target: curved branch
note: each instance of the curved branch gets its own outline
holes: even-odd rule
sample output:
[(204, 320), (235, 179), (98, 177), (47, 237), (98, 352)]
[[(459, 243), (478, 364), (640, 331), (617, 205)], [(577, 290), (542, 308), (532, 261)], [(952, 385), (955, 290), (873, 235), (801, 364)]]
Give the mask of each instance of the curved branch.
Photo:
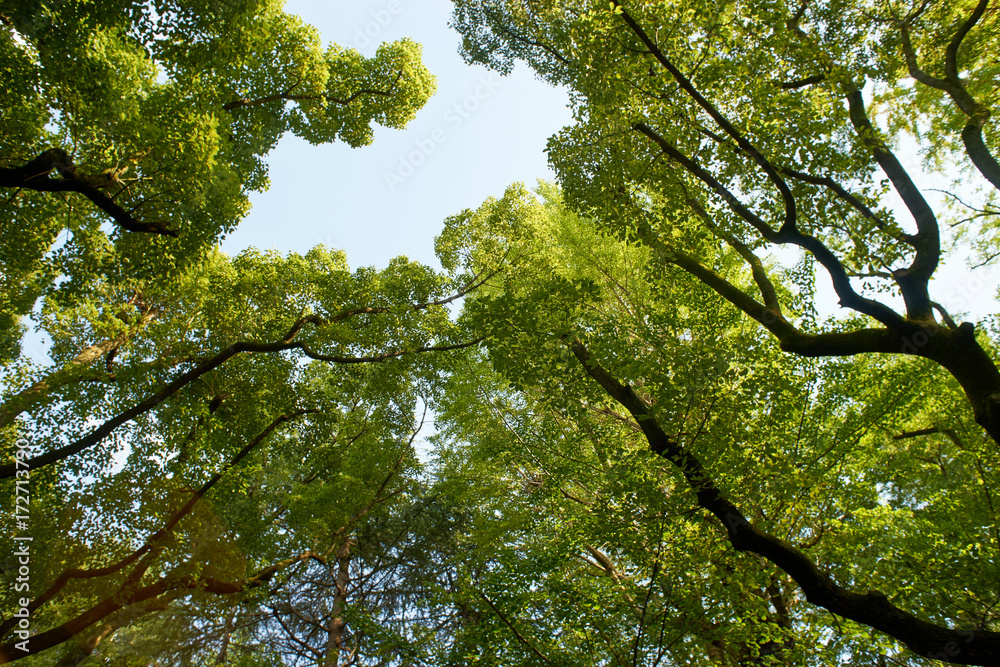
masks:
[(178, 579), (163, 577), (151, 584), (141, 587), (125, 586), (84, 612), (54, 628), (31, 636), (27, 651), (20, 650), (13, 641), (0, 645), (0, 664), (16, 661), (30, 655), (34, 655), (68, 641), (109, 616), (127, 607), (134, 608), (138, 605), (144, 613), (162, 608), (161, 602), (168, 602), (173, 599), (197, 591), (204, 591), (218, 595), (228, 595), (257, 587), (269, 581), (281, 571), (294, 564), (311, 559), (325, 562), (322, 555), (310, 550), (268, 566), (244, 581), (230, 582), (209, 578), (186, 577)]
[[(457, 292), (441, 299), (411, 305), (408, 309), (416, 311), (428, 309), (435, 306), (442, 306), (453, 302), (477, 289), (501, 271), (500, 268), (480, 279), (480, 273), (474, 276)], [(329, 318), (328, 323), (338, 322), (360, 314), (377, 314), (386, 313), (394, 309), (390, 307), (366, 307), (362, 308), (347, 309)]]
[(569, 342), (570, 349), (588, 374), (615, 400), (628, 410), (638, 422), (652, 451), (677, 467), (696, 496), (699, 505), (721, 521), (726, 530), (729, 541), (736, 550), (754, 553), (765, 558), (788, 574), (804, 592), (809, 602), (835, 613), (878, 630), (900, 641), (919, 654), (954, 664), (994, 666), (1000, 653), (1000, 633), (984, 631), (971, 632), (943, 627), (925, 621), (895, 606), (881, 592), (871, 591), (860, 594), (840, 586), (828, 576), (802, 551), (754, 526), (737, 507), (723, 494), (699, 459), (664, 431), (646, 405), (629, 386), (622, 384), (595, 361), (579, 339)]
[(935, 77), (927, 73), (920, 68), (915, 50), (911, 42), (909, 28), (908, 20), (899, 22), (901, 42), (908, 72), (914, 79), (920, 83), (939, 90), (947, 92), (951, 92), (953, 82), (948, 80)]
[(871, 151), (876, 161), (888, 177), (914, 219), (918, 233), (910, 237), (915, 253), (913, 261), (907, 269), (896, 271), (894, 275), (903, 295), (909, 317), (913, 319), (928, 319), (932, 318), (928, 288), (928, 284), (940, 261), (940, 236), (938, 224), (935, 214), (896, 156), (882, 142), (866, 111), (861, 91), (854, 89), (847, 94), (850, 119), (862, 141)]
[(913, 239), (924, 244), (937, 243), (938, 229), (936, 218), (932, 210), (902, 165), (891, 151), (879, 139), (879, 132), (873, 125), (868, 116), (861, 91), (856, 89), (847, 94), (850, 119), (861, 139), (873, 152), (875, 159), (891, 181), (913, 217), (919, 233)]
[[(383, 493), (403, 461), (405, 453), (399, 457), (369, 503), (333, 533), (334, 541), (329, 551), (323, 554), (310, 550), (261, 568), (257, 573), (241, 581), (232, 582), (209, 578), (191, 578), (172, 579), (165, 577), (150, 585), (138, 587), (141, 579), (157, 556), (162, 542), (180, 521), (222, 476), (249, 454), (281, 424), (298, 416), (320, 412), (314, 409), (303, 409), (277, 418), (237, 454), (226, 466), (195, 492), (187, 503), (173, 514), (160, 530), (149, 537), (144, 545), (114, 565), (90, 570), (67, 570), (39, 597), (28, 608), (32, 612), (46, 602), (72, 578), (91, 578), (112, 574), (145, 556), (114, 594), (66, 623), (31, 637), (30, 652), (14, 651), (14, 641), (0, 646), (0, 663), (12, 661), (47, 649), (67, 641), (103, 619), (126, 606), (133, 606), (146, 600), (166, 601), (199, 590), (219, 595), (227, 595), (241, 592), (264, 585), (289, 566), (310, 559), (325, 565), (330, 552), (336, 547), (336, 540), (344, 534), (375, 505), (395, 495)], [(0, 630), (0, 636), (14, 627), (17, 619), (11, 619)], [(419, 426), (409, 439), (411, 445), (419, 430)], [(164, 607), (155, 603), (147, 611)]]
[(36, 654), (68, 641), (96, 623), (127, 606), (137, 605), (156, 598), (172, 589), (169, 581), (161, 579), (154, 583), (133, 591), (118, 591), (77, 616), (47, 631), (32, 635), (26, 651), (22, 651), (16, 647), (16, 642), (12, 641), (0, 645), (0, 664), (15, 661), (27, 656)]
[(985, 178), (996, 188), (1000, 191), (1000, 163), (992, 154), (986, 144), (982, 132), (982, 126), (974, 122), (970, 122), (963, 129), (961, 135), (969, 158)]
[(762, 261), (749, 247), (733, 235), (720, 228), (712, 219), (709, 213), (697, 200), (689, 196), (687, 200), (688, 204), (709, 228), (712, 232), (726, 241), (744, 260), (751, 268), (751, 274), (760, 292), (765, 306), (777, 315), (781, 316), (781, 308), (776, 289), (769, 277)]
[(982, 135), (982, 128), (991, 116), (989, 108), (977, 101), (969, 92), (959, 74), (958, 53), (964, 39), (981, 19), (988, 7), (988, 0), (979, 0), (973, 12), (952, 37), (945, 51), (945, 79), (934, 77), (920, 68), (915, 50), (910, 39), (909, 24), (915, 16), (899, 22), (902, 49), (909, 74), (920, 83), (947, 93), (959, 108), (970, 120), (961, 133), (967, 154), (980, 173), (996, 188), (1000, 190), (1000, 164), (987, 147)]
[(780, 86), (783, 90), (794, 90), (825, 81), (826, 76), (823, 74), (819, 74), (800, 79), (781, 83)]
[[(305, 323), (322, 321), (314, 316), (298, 321), (285, 339), (273, 343), (251, 342), (243, 342), (235, 343), (193, 369), (183, 374), (139, 403), (115, 416), (87, 435), (68, 445), (32, 458), (22, 464), (21, 469), (35, 469), (69, 457), (79, 453), (99, 443), (120, 426), (147, 412), (172, 396), (188, 384), (225, 363), (230, 359), (245, 352), (276, 352), (296, 348), (300, 345), (291, 341)], [(11, 477), (15, 475), (15, 463), (0, 464), (0, 479)]]
[(87, 636), (79, 640), (53, 667), (75, 667), (80, 664), (96, 650), (99, 645), (110, 637), (119, 629), (127, 625), (138, 617), (157, 611), (165, 610), (173, 600), (183, 595), (185, 591), (173, 591), (134, 606), (129, 609), (120, 611), (91, 631)]
[[(83, 195), (112, 218), (113, 222), (127, 231), (178, 237), (178, 233), (159, 222), (140, 222), (102, 191), (77, 174), (76, 169), (66, 152), (60, 149), (49, 149), (22, 167), (14, 168), (0, 168), (0, 187), (19, 188), (43, 192), (75, 192)], [(52, 179), (49, 175), (56, 170), (63, 178)]]
[(415, 348), (409, 348), (367, 357), (346, 357), (334, 355), (327, 355), (315, 352), (304, 343), (295, 343), (292, 348), (299, 349), (308, 357), (314, 360), (342, 364), (376, 363), (410, 354), (439, 351), (452, 351), (477, 345), (485, 340), (484, 336), (472, 341), (450, 345), (436, 346), (423, 346)]
[(683, 167), (721, 197), (733, 211), (757, 230), (765, 240), (777, 244), (794, 244), (810, 252), (829, 274), (842, 306), (850, 308), (875, 319), (884, 325), (896, 327), (905, 325), (904, 319), (892, 309), (877, 301), (863, 297), (855, 291), (850, 282), (850, 278), (842, 264), (820, 239), (804, 233), (793, 227), (775, 231), (749, 209), (730, 191), (709, 172), (692, 159), (685, 155), (649, 126), (642, 122), (633, 124), (633, 128), (654, 141), (666, 155)]
[(762, 219), (745, 206), (739, 199), (710, 173), (694, 160), (683, 153), (650, 126), (643, 122), (633, 123), (632, 128), (653, 141), (666, 155), (704, 183), (714, 192), (723, 199), (732, 210), (759, 232), (764, 239), (773, 243), (781, 243), (782, 236), (780, 232), (775, 230)]
[(617, 0), (612, 0), (612, 5), (621, 11), (621, 17), (632, 31), (649, 50), (656, 59), (673, 77), (698, 106), (708, 113), (723, 130), (736, 141), (741, 150), (748, 154), (763, 171), (778, 190), (784, 202), (785, 212), (785, 219), (781, 228), (782, 232), (796, 229), (797, 221), (796, 202), (791, 190), (778, 171), (762, 153), (732, 125), (724, 115), (702, 95), (688, 78), (678, 69), (672, 63), (622, 5)]
[(980, 20), (984, 14), (988, 6), (989, 0), (979, 0), (972, 14), (962, 26), (956, 31), (945, 50), (945, 73), (948, 78), (953, 81), (960, 81), (958, 66), (958, 52), (964, 39), (972, 29)]

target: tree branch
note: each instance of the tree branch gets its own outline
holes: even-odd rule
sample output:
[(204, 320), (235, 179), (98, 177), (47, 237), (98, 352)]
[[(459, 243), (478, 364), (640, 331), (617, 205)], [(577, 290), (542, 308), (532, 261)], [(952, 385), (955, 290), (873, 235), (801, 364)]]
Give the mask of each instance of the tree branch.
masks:
[(229, 112), (239, 109), (262, 105), (274, 101), (316, 101), (320, 100), (343, 106), (347, 105), (364, 95), (389, 96), (395, 94), (398, 81), (403, 76), (403, 71), (399, 71), (393, 81), (389, 90), (367, 89), (361, 89), (344, 98), (339, 98), (324, 94), (309, 95), (295, 94), (290, 92), (274, 94), (253, 99), (241, 98), (222, 105), (222, 109)]
[(791, 190), (778, 171), (762, 153), (733, 126), (717, 108), (704, 98), (690, 80), (672, 63), (622, 5), (616, 0), (612, 0), (612, 5), (621, 10), (621, 17), (631, 30), (643, 43), (658, 62), (667, 70), (686, 93), (694, 100), (696, 104), (709, 114), (722, 130), (736, 141), (738, 146), (764, 171), (768, 178), (778, 190), (784, 202), (785, 219), (780, 230), (789, 231), (796, 229), (797, 222), (796, 203)]
[(1000, 163), (991, 153), (984, 140), (981, 125), (971, 121), (963, 129), (961, 135), (968, 155), (973, 163), (986, 179), (996, 188), (1000, 191)]
[(987, 9), (989, 0), (979, 0), (972, 14), (953, 36), (948, 45), (945, 52), (945, 70), (946, 76), (953, 80), (960, 80), (958, 65), (958, 53), (962, 43), (966, 36), (979, 21), (982, 17)]
[[(275, 419), (234, 457), (222, 470), (218, 472), (198, 490), (193, 492), (191, 498), (168, 519), (161, 528), (149, 536), (143, 545), (114, 564), (98, 568), (70, 568), (63, 571), (44, 592), (34, 598), (28, 606), (29, 613), (33, 613), (54, 597), (72, 579), (90, 579), (111, 575), (134, 563), (151, 552), (171, 534), (177, 525), (224, 475), (248, 455), (281, 424), (304, 415), (319, 413), (317, 409), (301, 409), (286, 415), (282, 415)], [(148, 560), (140, 565), (128, 578), (137, 581), (148, 569), (153, 560)], [(5, 635), (17, 624), (17, 619), (12, 618), (0, 624), (0, 637)]]
[(796, 80), (781, 83), (780, 87), (785, 90), (794, 90), (824, 81), (826, 77), (824, 74), (820, 74)]
[(916, 241), (915, 237), (892, 228), (880, 218), (865, 204), (857, 197), (848, 191), (841, 185), (829, 177), (818, 177), (786, 167), (781, 167), (780, 171), (784, 174), (797, 180), (826, 187), (847, 203), (864, 217), (874, 223), (878, 229), (894, 240), (913, 246)]
[(633, 123), (632, 128), (653, 141), (660, 149), (666, 155), (704, 183), (714, 192), (723, 199), (730, 208), (760, 233), (762, 237), (773, 243), (780, 243), (782, 237), (779, 231), (775, 230), (743, 204), (736, 195), (729, 190), (710, 173), (694, 160), (683, 153), (655, 130), (644, 122)]
[(568, 345), (587, 373), (614, 399), (630, 412), (643, 430), (651, 450), (677, 467), (696, 496), (699, 505), (721, 521), (733, 548), (762, 556), (788, 574), (804, 592), (808, 601), (830, 611), (888, 634), (919, 654), (955, 664), (992, 666), (1000, 653), (1000, 633), (983, 631), (969, 632), (934, 625), (896, 607), (880, 592), (855, 593), (840, 586), (824, 573), (801, 551), (753, 526), (738, 508), (724, 496), (698, 458), (662, 430), (657, 419), (629, 386), (622, 384), (597, 363), (579, 340), (571, 340)]
[(777, 315), (781, 315), (781, 308), (775, 287), (769, 277), (763, 263), (758, 256), (751, 251), (749, 247), (734, 236), (716, 225), (706, 209), (692, 197), (688, 197), (687, 203), (710, 229), (713, 233), (726, 241), (744, 260), (751, 268), (751, 274), (760, 292), (765, 306)]
[(876, 161), (890, 180), (913, 217), (917, 227), (917, 235), (909, 237), (916, 252), (913, 261), (908, 269), (896, 271), (894, 275), (903, 295), (909, 317), (913, 319), (928, 319), (932, 317), (927, 285), (940, 261), (940, 237), (936, 216), (900, 162), (879, 138), (879, 134), (867, 115), (861, 91), (856, 89), (847, 94), (850, 119), (862, 141), (872, 152)]
[(0, 408), (0, 428), (12, 423), (17, 416), (28, 410), (56, 388), (85, 379), (82, 372), (104, 355), (112, 353), (136, 334), (157, 316), (157, 309), (147, 308), (138, 322), (117, 336), (86, 347), (63, 367), (55, 371), (4, 401)]
[[(115, 416), (87, 435), (70, 444), (20, 463), (11, 462), (0, 465), (0, 479), (14, 477), (18, 464), (23, 469), (35, 469), (62, 460), (79, 453), (99, 443), (120, 426), (149, 411), (195, 380), (225, 363), (230, 359), (244, 353), (273, 353), (292, 350), (301, 350), (308, 358), (326, 362), (344, 364), (376, 363), (410, 354), (461, 349), (479, 344), (483, 338), (464, 343), (439, 346), (423, 346), (364, 357), (351, 357), (322, 354), (314, 351), (306, 343), (292, 342), (305, 323), (324, 327), (327, 321), (316, 315), (309, 315), (299, 319), (282, 340), (270, 343), (249, 341), (235, 343), (177, 378), (139, 403)], [(431, 304), (418, 304), (417, 308), (427, 307)]]
[(518, 640), (521, 643), (530, 650), (547, 664), (555, 664), (543, 654), (517, 630), (514, 626), (487, 596), (483, 591), (477, 589), (477, 591), (482, 598), (497, 615), (504, 624), (508, 627)]
[[(158, 222), (140, 222), (108, 196), (99, 189), (88, 182), (88, 178), (77, 175), (75, 166), (65, 150), (54, 148), (46, 151), (22, 167), (14, 168), (0, 168), (0, 187), (19, 188), (43, 192), (75, 192), (83, 195), (112, 218), (113, 222), (126, 231), (145, 233), (177, 237), (179, 233)], [(49, 176), (54, 171), (58, 172), (63, 178), (54, 179)]]
[(731, 192), (710, 173), (696, 162), (681, 152), (657, 132), (644, 123), (634, 123), (633, 128), (651, 139), (668, 156), (722, 197), (729, 207), (758, 231), (765, 240), (777, 244), (794, 244), (810, 252), (826, 270), (830, 276), (841, 305), (869, 316), (887, 326), (897, 327), (904, 324), (903, 318), (889, 307), (877, 301), (863, 297), (854, 290), (846, 270), (839, 260), (820, 239), (794, 228), (775, 231), (751, 211)]

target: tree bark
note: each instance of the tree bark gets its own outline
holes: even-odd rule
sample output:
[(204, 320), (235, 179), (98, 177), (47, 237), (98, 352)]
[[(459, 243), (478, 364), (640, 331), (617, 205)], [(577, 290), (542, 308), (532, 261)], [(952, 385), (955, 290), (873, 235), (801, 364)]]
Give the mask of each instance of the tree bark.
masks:
[[(22, 167), (12, 168), (0, 168), (0, 187), (25, 189), (43, 192), (75, 192), (83, 195), (109, 216), (115, 224), (127, 231), (178, 237), (177, 231), (169, 229), (161, 222), (141, 222), (100, 189), (93, 184), (95, 177), (82, 176), (77, 173), (76, 167), (65, 151), (57, 148), (47, 150)], [(50, 178), (53, 172), (59, 174), (62, 178)]]
[(351, 548), (354, 544), (353, 538), (347, 538), (338, 551), (336, 560), (337, 566), (335, 577), (335, 590), (328, 628), (328, 638), (326, 656), (324, 663), (325, 667), (338, 667), (343, 648), (346, 623), (343, 618), (343, 613), (346, 605), (350, 575)]
[(959, 382), (972, 406), (976, 422), (983, 427), (996, 443), (1000, 443), (1000, 373), (991, 357), (975, 339), (974, 324), (965, 321), (956, 330), (938, 326), (921, 329), (903, 342), (907, 349), (917, 347), (919, 354), (940, 364)]
[(970, 122), (966, 125), (961, 134), (967, 153), (972, 162), (982, 174), (996, 189), (1000, 190), (1000, 164), (990, 151), (983, 138), (982, 127), (974, 122)]

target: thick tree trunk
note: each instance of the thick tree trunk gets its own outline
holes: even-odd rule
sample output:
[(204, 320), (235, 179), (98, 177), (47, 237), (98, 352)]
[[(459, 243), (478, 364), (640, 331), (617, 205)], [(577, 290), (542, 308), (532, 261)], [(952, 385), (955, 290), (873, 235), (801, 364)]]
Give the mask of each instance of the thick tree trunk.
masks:
[(343, 646), (346, 623), (343, 618), (343, 613), (346, 603), (350, 574), (349, 570), (351, 557), (350, 550), (354, 543), (353, 539), (348, 538), (337, 552), (337, 569), (335, 577), (335, 589), (330, 621), (328, 628), (328, 638), (325, 667), (338, 667)]

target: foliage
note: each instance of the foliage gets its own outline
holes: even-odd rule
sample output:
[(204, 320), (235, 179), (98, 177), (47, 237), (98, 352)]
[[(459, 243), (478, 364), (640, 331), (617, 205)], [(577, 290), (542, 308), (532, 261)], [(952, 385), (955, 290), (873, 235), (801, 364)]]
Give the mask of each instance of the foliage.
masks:
[(403, 128), (434, 91), (434, 80), (420, 62), (420, 46), (407, 40), (382, 45), (371, 59), (333, 44), (323, 50), (316, 30), (283, 11), (281, 0), (199, 3), (55, 0), (51, 2), (4, 2), (0, 7), (0, 86), (5, 111), (0, 141), (0, 185), (2, 189), (0, 259), (5, 269), (0, 284), (0, 330), (5, 358), (16, 356), (20, 334), (17, 323), (42, 296), (57, 295), (62, 302), (85, 300), (96, 279), (117, 285), (133, 280), (172, 280), (234, 228), (249, 210), (248, 193), (268, 188), (265, 155), (289, 132), (316, 144), (341, 140), (355, 147), (372, 142), (372, 124)]
[[(607, 373), (628, 384), (648, 407), (646, 422), (654, 421), (704, 467), (722, 494), (760, 529), (793, 545), (843, 587), (882, 591), (896, 607), (919, 610), (922, 617), (975, 632), (995, 627), (994, 604), (995, 505), (990, 489), (997, 476), (991, 442), (954, 404), (962, 392), (941, 370), (924, 362), (860, 357), (816, 361), (788, 356), (688, 272), (658, 263), (654, 252), (597, 233), (589, 220), (569, 214), (549, 185), (542, 203), (520, 188), (450, 220), (439, 242), (476, 274), (497, 256), (519, 257), (522, 269), (476, 293), (465, 306), (465, 325), (488, 328), (487, 355), (471, 359), (450, 378), (440, 405), (443, 475), (478, 501), (477, 541), (491, 546), (463, 568), (481, 598), (482, 618), (464, 639), (480, 651), (473, 664), (826, 664), (927, 664), (861, 624), (823, 614), (790, 573), (734, 540), (725, 521), (703, 508), (699, 490), (680, 464), (657, 452), (642, 420), (634, 421), (573, 355), (575, 338)], [(738, 267), (740, 258), (729, 249), (703, 260)]]
[[(620, 237), (639, 240), (657, 253), (662, 263), (682, 267), (771, 332), (785, 350), (807, 356), (838, 356), (865, 353), (900, 353), (931, 358), (949, 371), (964, 388), (977, 421), (1000, 442), (1000, 370), (975, 335), (975, 324), (955, 322), (929, 285), (943, 257), (939, 217), (892, 150), (893, 141), (866, 108), (866, 81), (897, 81), (901, 70), (890, 44), (893, 29), (867, 33), (866, 6), (844, 8), (840, 3), (777, 5), (766, 3), (621, 3), (492, 1), (477, 3), (456, 2), (456, 20), (467, 58), (505, 70), (522, 58), (548, 81), (574, 90), (577, 121), (550, 141), (549, 152), (569, 202)], [(840, 305), (864, 316), (848, 329), (823, 328), (810, 317), (817, 305), (788, 299), (785, 292), (812, 290), (811, 271), (801, 271), (799, 284), (766, 267), (768, 253), (788, 249), (829, 276)], [(970, 48), (992, 43), (987, 37), (965, 44), (963, 38), (978, 28), (986, 3), (980, 3), (961, 26), (953, 25), (953, 13), (920, 12), (927, 2), (910, 10), (921, 15), (921, 35), (935, 30), (951, 36), (944, 58), (954, 67), (985, 67), (984, 78), (991, 71), (985, 53), (962, 56)], [(752, 288), (734, 284), (739, 279), (709, 261), (712, 245), (730, 246), (754, 278)], [(966, 158), (998, 189), (990, 148), (964, 131)], [(906, 212), (894, 213), (886, 200), (890, 186), (902, 201)], [(976, 107), (975, 134), (988, 124), (989, 109)], [(908, 114), (899, 101), (882, 115)], [(918, 113), (933, 115), (938, 106), (917, 108)], [(927, 27), (935, 16), (947, 25)]]
[[(101, 637), (191, 594), (199, 604), (181, 628), (154, 624), (151, 633), (193, 632), (218, 603), (213, 598), (251, 592), (304, 561), (323, 564), (395, 496), (420, 494), (412, 479), (418, 468), (412, 445), (414, 407), (438, 371), (419, 357), (421, 352), (450, 349), (455, 333), (443, 307), (454, 284), (424, 267), (400, 258), (383, 270), (349, 271), (343, 255), (319, 247), (304, 256), (247, 252), (233, 259), (214, 252), (168, 291), (149, 286), (100, 308), (46, 311), (44, 319), (62, 368), (26, 370), (19, 379), (9, 378), (3, 413), (9, 429), (31, 424), (30, 459), (3, 467), (8, 478), (27, 464), (33, 507), (46, 509), (32, 518), (32, 553), (44, 554), (31, 572), (38, 589), (31, 620), (40, 627), (56, 629), (32, 638), (33, 652), (58, 644), (51, 632), (84, 632), (81, 643)], [(72, 342), (110, 338), (103, 364), (81, 362)], [(131, 617), (121, 604), (98, 611), (105, 600), (131, 598), (137, 606)], [(99, 625), (74, 629), (74, 617), (90, 609)], [(5, 588), (5, 618), (11, 618), (20, 597)], [(8, 440), (4, 458), (12, 462), (18, 439)], [(4, 497), (13, 504), (14, 485), (7, 484)]]
[[(38, 665), (114, 664), (347, 665), (854, 665), (995, 664), (1000, 653), (996, 487), (1000, 394), (993, 329), (955, 321), (931, 293), (950, 212), (926, 200), (893, 152), (907, 132), (922, 139), (932, 168), (961, 163), (994, 207), (995, 15), (984, 2), (639, 2), (455, 0), (467, 58), (507, 71), (519, 59), (572, 93), (577, 121), (551, 140), (549, 152), (561, 184), (521, 185), (447, 219), (436, 246), (443, 272), (399, 257), (383, 269), (350, 269), (343, 253), (320, 246), (303, 255), (248, 250), (231, 259), (214, 246), (245, 214), (247, 193), (267, 187), (266, 155), (283, 135), (364, 145), (374, 123), (402, 127), (434, 89), (412, 41), (383, 45), (371, 60), (335, 45), (322, 50), (316, 32), (271, 0), (184, 3), (54, 0), (43, 3), (0, 2), (0, 187), (6, 192), (0, 256), (0, 495), (10, 508), (30, 492), (31, 598), (16, 589), (19, 561), (4, 561), (0, 657)], [(51, 340), (50, 364), (18, 354), (24, 316)], [(848, 316), (828, 316), (819, 296), (823, 269)], [(10, 516), (2, 548), (15, 555), (25, 527)], [(31, 613), (30, 650), (16, 647), (21, 608)]]

